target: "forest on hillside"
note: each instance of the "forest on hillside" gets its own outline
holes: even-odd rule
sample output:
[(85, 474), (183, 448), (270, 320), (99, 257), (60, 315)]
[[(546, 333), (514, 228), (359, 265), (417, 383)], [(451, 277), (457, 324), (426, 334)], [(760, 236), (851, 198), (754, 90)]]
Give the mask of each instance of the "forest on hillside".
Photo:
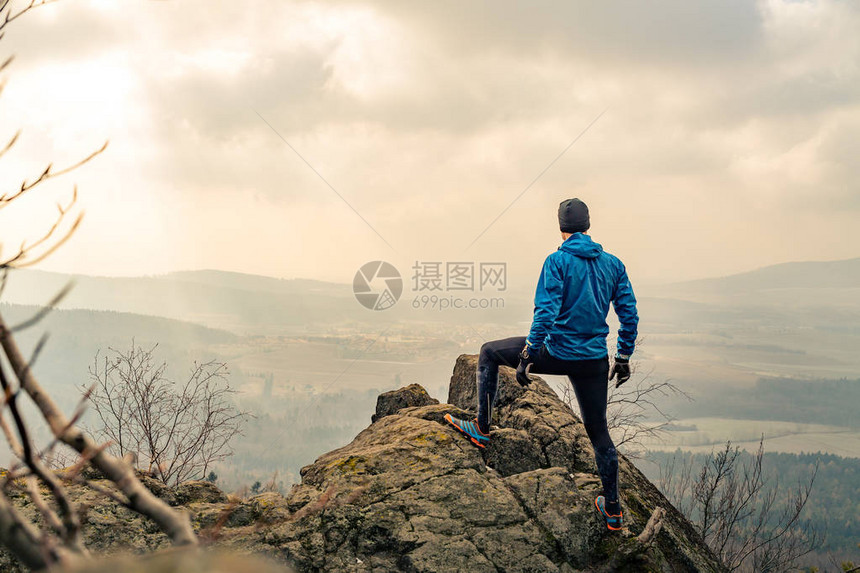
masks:
[(714, 389), (695, 401), (679, 402), (675, 413), (676, 417), (692, 417), (703, 416), (758, 420), (772, 420), (831, 425), (860, 428), (860, 412), (856, 409), (860, 399), (860, 379), (817, 379), (761, 378), (750, 388)]

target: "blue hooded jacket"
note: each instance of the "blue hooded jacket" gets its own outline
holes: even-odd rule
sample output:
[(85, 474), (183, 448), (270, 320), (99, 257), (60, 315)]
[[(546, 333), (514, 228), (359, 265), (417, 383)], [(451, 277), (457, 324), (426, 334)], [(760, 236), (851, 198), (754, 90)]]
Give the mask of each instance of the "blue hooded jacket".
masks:
[(604, 251), (602, 246), (583, 233), (573, 233), (558, 249), (546, 257), (536, 289), (534, 316), (527, 343), (537, 349), (546, 344), (548, 352), (557, 359), (572, 360), (604, 358), (608, 355), (606, 340), (609, 330), (606, 319), (611, 301), (620, 321), (617, 349), (620, 354), (628, 355), (633, 354), (638, 324), (638, 316), (635, 297), (623, 263), (616, 257)]

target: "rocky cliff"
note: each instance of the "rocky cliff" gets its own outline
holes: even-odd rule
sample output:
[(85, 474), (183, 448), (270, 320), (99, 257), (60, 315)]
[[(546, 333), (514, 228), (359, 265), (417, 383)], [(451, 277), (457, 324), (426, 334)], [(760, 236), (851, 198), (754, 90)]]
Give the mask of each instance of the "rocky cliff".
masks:
[[(608, 532), (592, 502), (601, 489), (588, 440), (580, 421), (544, 381), (538, 379), (526, 391), (515, 382), (512, 370), (503, 367), (490, 447), (481, 451), (443, 422), (444, 413), (467, 417), (475, 402), (475, 356), (459, 356), (450, 382), (448, 404), (441, 404), (416, 385), (380, 395), (373, 423), (349, 444), (320, 457), (302, 470), (302, 481), (285, 497), (270, 492), (245, 500), (230, 499), (209, 483), (193, 482), (170, 489), (148, 480), (149, 487), (171, 504), (186, 507), (205, 542), (224, 549), (268, 557), (294, 571), (417, 572), (457, 571), (484, 572), (663, 571), (669, 572), (724, 571), (690, 525), (631, 463), (621, 458), (620, 482), (626, 525), (625, 532)], [(85, 539), (94, 552), (110, 553), (129, 549), (140, 552), (167, 546), (166, 538), (150, 524), (129, 511), (82, 489), (72, 489), (73, 498), (89, 507), (85, 515)], [(9, 556), (0, 557), (1, 570), (16, 570)]]

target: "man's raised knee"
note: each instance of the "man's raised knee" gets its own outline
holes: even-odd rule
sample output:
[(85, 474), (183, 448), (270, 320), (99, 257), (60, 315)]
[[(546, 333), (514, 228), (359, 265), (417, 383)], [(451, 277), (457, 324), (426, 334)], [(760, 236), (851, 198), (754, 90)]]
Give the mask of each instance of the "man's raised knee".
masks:
[(485, 342), (480, 349), (479, 358), (479, 362), (485, 364), (490, 363), (495, 361), (495, 352), (490, 342)]

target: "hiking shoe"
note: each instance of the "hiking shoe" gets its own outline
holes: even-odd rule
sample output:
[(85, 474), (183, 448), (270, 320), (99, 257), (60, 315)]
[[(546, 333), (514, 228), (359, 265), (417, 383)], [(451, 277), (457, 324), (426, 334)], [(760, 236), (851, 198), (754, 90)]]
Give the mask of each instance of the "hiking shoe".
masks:
[(488, 443), (489, 445), (489, 435), (481, 432), (477, 423), (477, 419), (471, 420), (463, 420), (453, 417), (449, 414), (445, 414), (444, 419), (460, 432), (467, 436), (477, 446), (484, 449)]
[(616, 532), (622, 528), (622, 514), (621, 510), (617, 515), (609, 515), (605, 508), (606, 501), (604, 496), (600, 495), (595, 500), (595, 504), (602, 516), (605, 518), (608, 529)]

